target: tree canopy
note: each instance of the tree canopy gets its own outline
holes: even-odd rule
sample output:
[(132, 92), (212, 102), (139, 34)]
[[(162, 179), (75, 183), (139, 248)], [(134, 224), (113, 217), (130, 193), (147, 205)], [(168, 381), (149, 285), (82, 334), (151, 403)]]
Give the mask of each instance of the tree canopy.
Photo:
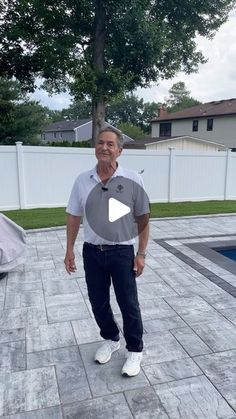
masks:
[(90, 118), (91, 116), (92, 109), (91, 104), (91, 100), (87, 99), (80, 99), (82, 100), (73, 101), (69, 108), (63, 108), (60, 112), (60, 117), (61, 119), (72, 120), (83, 119)]
[(43, 107), (36, 102), (28, 99), (26, 94), (22, 91), (20, 83), (16, 81), (10, 80), (0, 77), (0, 144), (15, 144), (16, 141), (21, 141), (26, 144), (35, 144), (40, 141), (38, 137), (44, 124), (47, 120), (48, 116), (48, 109)]
[(127, 123), (119, 123), (117, 127), (122, 133), (127, 135), (133, 139), (138, 140), (147, 137), (147, 136), (145, 133), (139, 126), (132, 124), (125, 122)]
[(44, 77), (48, 89), (63, 89), (69, 86), (74, 95), (79, 98), (89, 95), (92, 101), (94, 129), (104, 124), (105, 110), (105, 103), (111, 97), (126, 91), (133, 91), (137, 86), (144, 87), (163, 78), (171, 78), (180, 70), (190, 73), (197, 70), (198, 64), (205, 62), (201, 52), (197, 50), (195, 39), (197, 34), (210, 38), (226, 19), (230, 10), (235, 4), (235, 0), (209, 0), (201, 1), (191, 0), (173, 1), (141, 0), (105, 0), (62, 0), (58, 1), (50, 0), (2, 0), (0, 12), (0, 75), (14, 76), (32, 88), (35, 75)]
[(181, 82), (174, 83), (170, 89), (169, 92), (169, 96), (166, 100), (165, 106), (169, 112), (176, 112), (186, 108), (200, 104), (201, 104), (201, 102), (191, 96), (191, 92), (187, 90), (187, 89), (184, 82), (180, 81)]
[(145, 103), (143, 99), (138, 98), (138, 96), (134, 94), (125, 94), (118, 97), (119, 98), (115, 98), (108, 103), (106, 107), (106, 120), (110, 123), (116, 126), (120, 124), (126, 124), (135, 125), (139, 128), (146, 133), (150, 133), (151, 130), (150, 125), (150, 120), (155, 116), (160, 105), (159, 103), (151, 102)]

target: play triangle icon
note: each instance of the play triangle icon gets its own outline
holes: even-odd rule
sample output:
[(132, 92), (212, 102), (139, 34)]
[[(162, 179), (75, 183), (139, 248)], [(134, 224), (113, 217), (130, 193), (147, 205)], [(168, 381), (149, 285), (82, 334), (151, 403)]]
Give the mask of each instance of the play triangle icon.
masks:
[(109, 201), (108, 214), (109, 222), (113, 222), (128, 214), (131, 210), (130, 209), (128, 206), (119, 201), (114, 198), (110, 198)]

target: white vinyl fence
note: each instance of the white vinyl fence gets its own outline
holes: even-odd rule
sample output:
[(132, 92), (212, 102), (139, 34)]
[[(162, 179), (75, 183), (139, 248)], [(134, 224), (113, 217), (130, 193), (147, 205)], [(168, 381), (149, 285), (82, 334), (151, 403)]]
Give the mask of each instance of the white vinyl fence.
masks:
[[(66, 206), (73, 183), (78, 174), (93, 167), (97, 163), (94, 154), (94, 149), (56, 147), (22, 146), (22, 143), (16, 143), (16, 146), (0, 146), (0, 210), (47, 207), (62, 207)], [(171, 149), (167, 152), (162, 152), (142, 150), (124, 150), (119, 160), (122, 165), (142, 173), (147, 192), (151, 202), (169, 202), (194, 201), (236, 199), (236, 153), (228, 151), (205, 153), (201, 152), (182, 152)]]

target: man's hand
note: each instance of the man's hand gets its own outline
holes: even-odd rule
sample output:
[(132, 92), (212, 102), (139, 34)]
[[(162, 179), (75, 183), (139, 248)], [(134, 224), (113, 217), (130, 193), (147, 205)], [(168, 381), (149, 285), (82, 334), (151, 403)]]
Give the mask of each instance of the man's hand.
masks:
[(67, 251), (66, 254), (64, 261), (66, 271), (70, 274), (76, 271), (75, 258), (74, 252), (73, 250), (71, 251)]
[(137, 255), (134, 259), (134, 265), (133, 270), (135, 271), (136, 277), (140, 276), (142, 274), (145, 264), (145, 258), (141, 255)]
[(64, 261), (66, 271), (70, 274), (76, 271), (75, 258), (74, 252), (73, 250), (76, 238), (78, 234), (81, 220), (81, 217), (68, 214), (67, 219), (67, 249)]

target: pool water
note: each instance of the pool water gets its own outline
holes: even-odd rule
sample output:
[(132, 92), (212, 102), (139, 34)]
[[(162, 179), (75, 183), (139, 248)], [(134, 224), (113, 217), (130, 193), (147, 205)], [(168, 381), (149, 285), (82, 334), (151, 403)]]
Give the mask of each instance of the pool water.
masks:
[(218, 253), (222, 254), (224, 256), (229, 258), (234, 261), (236, 261), (236, 248), (234, 249), (226, 249), (218, 250)]

